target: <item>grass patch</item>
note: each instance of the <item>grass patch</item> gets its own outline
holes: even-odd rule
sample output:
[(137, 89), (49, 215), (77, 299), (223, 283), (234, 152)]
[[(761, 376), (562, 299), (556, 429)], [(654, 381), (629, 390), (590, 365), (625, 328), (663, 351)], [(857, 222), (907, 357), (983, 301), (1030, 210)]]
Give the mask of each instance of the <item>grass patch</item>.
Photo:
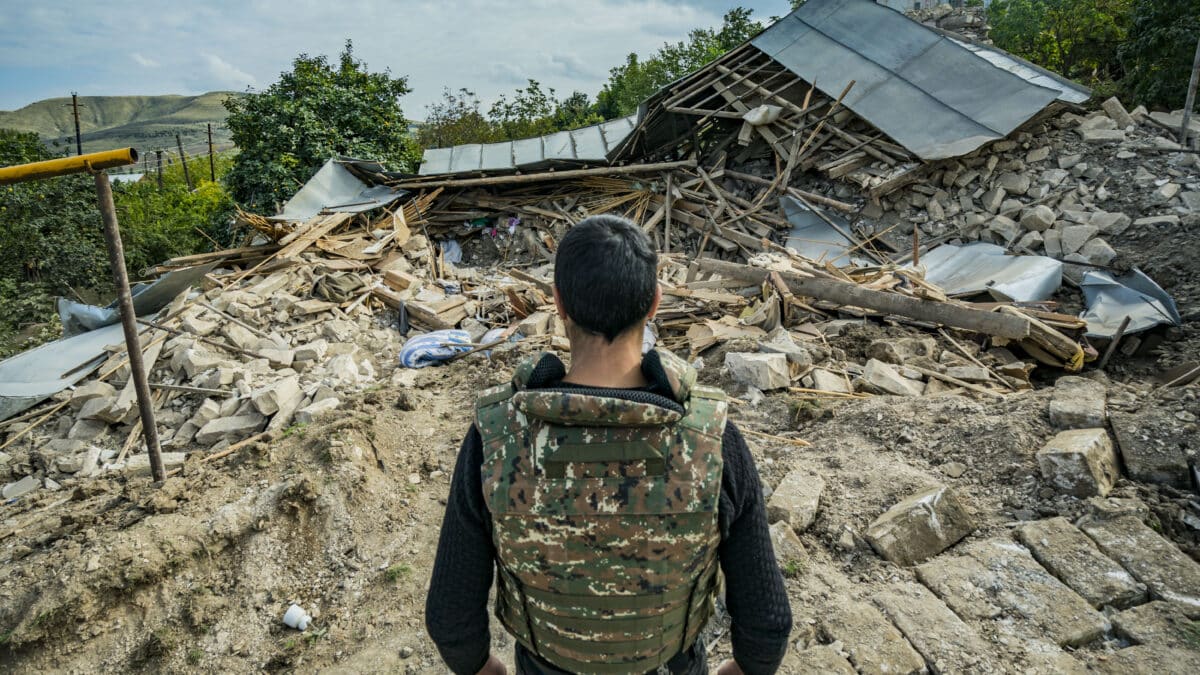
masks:
[(790, 578), (797, 578), (803, 573), (807, 566), (805, 562), (797, 559), (789, 559), (780, 567), (785, 577)]
[(407, 579), (412, 573), (412, 567), (406, 563), (401, 563), (387, 568), (384, 575), (386, 580), (390, 583), (396, 583), (403, 579)]

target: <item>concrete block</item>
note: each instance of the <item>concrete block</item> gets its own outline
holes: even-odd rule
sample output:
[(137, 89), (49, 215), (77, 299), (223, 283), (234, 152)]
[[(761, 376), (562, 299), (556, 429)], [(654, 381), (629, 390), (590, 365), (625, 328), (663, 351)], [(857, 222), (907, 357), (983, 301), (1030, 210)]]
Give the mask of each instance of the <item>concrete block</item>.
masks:
[(846, 658), (830, 645), (816, 645), (795, 653), (790, 648), (784, 659), (780, 672), (789, 673), (820, 673), (824, 675), (858, 675), (856, 671)]
[(781, 520), (772, 524), (769, 528), (769, 533), (777, 563), (784, 568), (790, 564), (804, 564), (808, 559), (808, 554), (802, 543), (791, 526)]
[(997, 213), (1006, 195), (1006, 193), (1003, 188), (996, 187), (987, 191), (980, 197), (982, 206), (985, 211), (993, 214)]
[(0, 490), (0, 494), (5, 499), (15, 499), (35, 491), (41, 487), (41, 481), (32, 475), (28, 475), (16, 481), (5, 484)]
[[(131, 475), (151, 476), (151, 469), (149, 455), (145, 453), (130, 456), (125, 460), (124, 473)], [(164, 468), (167, 472), (176, 468), (182, 467), (186, 458), (186, 452), (161, 452), (160, 454)]]
[(1097, 227), (1100, 233), (1116, 235), (1122, 234), (1132, 224), (1132, 220), (1128, 215), (1118, 212), (1113, 213), (1100, 211), (1092, 214), (1087, 224)]
[(1108, 621), (1081, 597), (1039, 565), (1026, 549), (1004, 536), (963, 545), (959, 555), (939, 557), (916, 568), (917, 577), (964, 620), (996, 620), (996, 625), (1021, 638), (1041, 641), (1050, 640), (1062, 647), (1079, 646), (1095, 640), (1110, 628)]
[(280, 409), (293, 404), (303, 397), (298, 375), (283, 378), (256, 390), (252, 393), (251, 398), (255, 409), (260, 413), (268, 416), (277, 413)]
[(1088, 241), (1078, 252), (1087, 262), (1094, 265), (1107, 266), (1117, 257), (1117, 253), (1115, 249), (1103, 239), (1098, 237)]
[(1109, 606), (1120, 608), (1130, 607), (1145, 601), (1147, 589), (1118, 564), (1100, 552), (1093, 541), (1064, 518), (1058, 517), (1031, 522), (1018, 528), (1016, 532), (1019, 541), (1027, 547), (1038, 562), (1097, 609)]
[(229, 343), (240, 349), (246, 350), (250, 350), (254, 349), (259, 340), (258, 336), (240, 325), (228, 321), (221, 329), (222, 334), (228, 339)]
[(1004, 215), (997, 215), (988, 222), (988, 230), (994, 234), (999, 240), (1005, 243), (1014, 241), (1023, 234), (1024, 231), (1019, 223)]
[(752, 386), (764, 391), (784, 388), (790, 385), (790, 373), (787, 357), (782, 354), (728, 352), (725, 357), (725, 366), (734, 380), (747, 386)]
[(1027, 173), (1006, 172), (999, 175), (995, 181), (995, 185), (1003, 189), (1009, 194), (1019, 195), (1025, 193), (1030, 188), (1030, 179)]
[(1052, 229), (1043, 232), (1043, 244), (1047, 256), (1057, 259), (1062, 258), (1063, 254), (1061, 240), (1061, 230)]
[(1186, 490), (1190, 488), (1189, 457), (1200, 451), (1200, 440), (1192, 433), (1188, 433), (1168, 408), (1161, 406), (1145, 405), (1137, 412), (1114, 412), (1109, 415), (1110, 421), (1125, 468), (1130, 478), (1143, 482), (1164, 484)]
[(770, 333), (767, 338), (759, 343), (760, 350), (769, 353), (779, 353), (785, 355), (789, 363), (795, 364), (802, 368), (812, 365), (813, 359), (808, 350), (796, 344), (786, 329), (780, 327)]
[(1200, 611), (1195, 607), (1180, 603), (1157, 601), (1120, 612), (1112, 616), (1112, 621), (1117, 634), (1132, 643), (1190, 650), (1197, 650), (1196, 622), (1200, 617)]
[(925, 383), (903, 377), (897, 370), (890, 365), (876, 359), (870, 359), (865, 366), (860, 382), (865, 389), (885, 395), (904, 396), (922, 396)]
[(219, 418), (208, 423), (198, 430), (195, 438), (196, 442), (202, 445), (210, 446), (223, 440), (234, 441), (247, 437), (259, 431), (265, 424), (266, 418), (259, 414), (252, 413), (245, 415)]
[(1099, 228), (1089, 225), (1067, 226), (1061, 230), (1062, 250), (1063, 255), (1067, 255), (1078, 252), (1088, 240), (1096, 236), (1099, 232)]
[(876, 340), (867, 347), (867, 356), (890, 364), (902, 364), (909, 360), (917, 358), (935, 358), (938, 352), (937, 342), (932, 338), (901, 338), (897, 339)]
[(1103, 427), (1107, 419), (1106, 406), (1107, 395), (1105, 386), (1098, 381), (1076, 376), (1063, 376), (1056, 381), (1049, 407), (1049, 419), (1052, 425), (1059, 429), (1078, 429)]
[(117, 393), (116, 389), (111, 385), (103, 381), (95, 380), (78, 387), (72, 392), (69, 405), (72, 409), (77, 411), (82, 409), (86, 403), (98, 398), (103, 399), (114, 398)]
[(851, 389), (843, 376), (820, 368), (815, 368), (810, 374), (813, 381), (812, 389), (823, 391), (843, 393), (851, 393)]
[(1043, 478), (1057, 490), (1080, 497), (1106, 496), (1120, 475), (1116, 456), (1112, 442), (1104, 428), (1091, 429), (1080, 429), (1061, 432), (1049, 441), (1036, 455)]
[(1136, 124), (1130, 114), (1116, 97), (1111, 97), (1102, 104), (1102, 108), (1109, 117), (1115, 123), (1117, 128), (1125, 129)]
[(921, 562), (941, 552), (966, 536), (974, 529), (973, 521), (950, 488), (939, 486), (913, 495), (898, 503), (874, 521), (866, 531), (866, 539), (881, 556), (898, 565), (906, 566)]
[(850, 660), (859, 673), (876, 675), (891, 674), (906, 675), (925, 672), (926, 665), (924, 660), (904, 637), (875, 607), (860, 601), (841, 601), (826, 604), (818, 619), (821, 633), (831, 641), (840, 641)]
[(298, 410), (295, 415), (294, 421), (299, 424), (307, 424), (311, 423), (323, 415), (337, 409), (340, 405), (340, 400), (337, 398), (325, 398), (314, 402)]
[(917, 583), (897, 582), (887, 587), (884, 591), (872, 594), (872, 599), (932, 668), (933, 673), (950, 673), (983, 672), (978, 666), (991, 650), (974, 628), (970, 627), (929, 590)]
[(1200, 564), (1181, 551), (1172, 543), (1147, 526), (1136, 515), (1119, 515), (1108, 518), (1090, 516), (1080, 521), (1079, 528), (1092, 539), (1103, 553), (1119, 563), (1139, 581), (1146, 585), (1154, 599), (1179, 602), (1194, 608), (1200, 608)]
[(1041, 232), (1046, 230), (1053, 226), (1056, 219), (1054, 211), (1046, 205), (1038, 205), (1031, 208), (1025, 209), (1022, 213), (1020, 221), (1021, 226), (1027, 230)]
[(1096, 129), (1079, 129), (1077, 132), (1083, 141), (1088, 143), (1101, 144), (1124, 142), (1126, 139), (1126, 133), (1122, 130)]
[(295, 354), (295, 361), (309, 361), (320, 360), (324, 358), (329, 348), (329, 342), (322, 338), (298, 347), (294, 350)]
[(772, 493), (767, 506), (768, 517), (771, 522), (784, 521), (797, 531), (804, 531), (812, 524), (818, 512), (820, 497), (825, 487), (825, 482), (820, 476), (797, 469), (787, 474)]

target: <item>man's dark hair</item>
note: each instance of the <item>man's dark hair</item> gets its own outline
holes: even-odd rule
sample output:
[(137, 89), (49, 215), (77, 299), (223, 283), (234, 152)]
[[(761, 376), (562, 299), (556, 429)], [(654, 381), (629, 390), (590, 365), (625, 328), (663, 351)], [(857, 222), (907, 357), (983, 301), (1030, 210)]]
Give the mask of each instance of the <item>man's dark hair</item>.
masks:
[(641, 323), (649, 312), (655, 296), (657, 256), (650, 238), (636, 225), (627, 219), (611, 215), (598, 215), (586, 218), (571, 229), (559, 243), (556, 255), (554, 281), (566, 313), (575, 324), (588, 332), (603, 335), (609, 343), (618, 335)]

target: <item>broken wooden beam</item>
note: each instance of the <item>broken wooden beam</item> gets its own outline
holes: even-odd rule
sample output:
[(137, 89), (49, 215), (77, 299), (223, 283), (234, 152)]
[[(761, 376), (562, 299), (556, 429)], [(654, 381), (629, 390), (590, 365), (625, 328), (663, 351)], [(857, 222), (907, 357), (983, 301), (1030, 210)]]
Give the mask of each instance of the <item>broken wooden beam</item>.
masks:
[[(898, 294), (868, 289), (853, 283), (805, 277), (790, 272), (780, 272), (780, 276), (794, 294), (832, 302), (843, 306), (858, 307), (1011, 339), (1022, 339), (1030, 336), (1030, 321), (1023, 317), (979, 310), (957, 304), (927, 301)], [(770, 270), (712, 259), (703, 258), (698, 261), (701, 270), (757, 284), (767, 280)]]

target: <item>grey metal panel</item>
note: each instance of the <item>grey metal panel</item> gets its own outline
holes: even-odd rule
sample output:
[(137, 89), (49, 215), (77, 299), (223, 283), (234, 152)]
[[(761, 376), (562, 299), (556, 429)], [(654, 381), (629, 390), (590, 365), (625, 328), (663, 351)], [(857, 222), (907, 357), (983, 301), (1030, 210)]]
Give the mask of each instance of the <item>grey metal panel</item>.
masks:
[(419, 174), (424, 176), (441, 174), (484, 171), (489, 172), (500, 172), (548, 167), (557, 164), (604, 163), (612, 149), (619, 146), (633, 131), (638, 115), (631, 116), (570, 131), (559, 132), (545, 136), (483, 145), (467, 145), (425, 150)]
[(1013, 55), (991, 46), (973, 43), (958, 39), (953, 36), (946, 36), (953, 42), (971, 51), (995, 66), (1015, 74), (1025, 80), (1044, 87), (1059, 90), (1059, 100), (1074, 104), (1082, 104), (1091, 98), (1092, 93), (1090, 89)]
[(369, 185), (361, 180), (348, 169), (347, 165), (359, 164), (364, 169), (383, 169), (378, 164), (356, 160), (330, 159), (285, 204), (281, 213), (269, 219), (279, 221), (304, 221), (322, 212), (340, 212), (355, 213), (369, 210), (388, 204), (408, 193), (382, 185)]
[(488, 167), (497, 170), (505, 170), (541, 162), (544, 157), (542, 136), (515, 141), (511, 143), (513, 149), (510, 163), (507, 167), (502, 166)]
[(942, 245), (921, 256), (921, 264), (926, 270), (925, 280), (938, 286), (949, 295), (990, 294), (995, 300), (1024, 302), (1046, 300), (1052, 297), (1062, 284), (1062, 263), (1046, 256), (1009, 256), (1003, 247), (983, 242), (976, 242), (962, 246)]
[(600, 125), (594, 125), (585, 128), (574, 130), (570, 132), (575, 150), (575, 158), (600, 157), (606, 156), (607, 151)]
[(453, 149), (450, 171), (454, 172), (473, 171), (481, 168), (481, 158), (483, 145), (478, 144), (471, 144), (467, 145), (457, 146)]
[(512, 143), (508, 142), (495, 143), (482, 146), (481, 154), (480, 167), (505, 166), (511, 166), (513, 161), (512, 154), (513, 150)]
[(543, 143), (543, 159), (549, 160), (554, 159), (572, 160), (577, 159), (570, 132), (564, 131), (542, 137)]
[(1088, 322), (1086, 334), (1093, 337), (1114, 337), (1125, 317), (1131, 318), (1125, 333), (1141, 332), (1159, 325), (1182, 325), (1182, 319), (1171, 296), (1140, 270), (1136, 268), (1118, 277), (1109, 272), (1096, 270), (1086, 272), (1080, 285), (1084, 295), (1087, 308), (1080, 316)]
[(922, 159), (931, 160), (962, 155), (991, 140), (1003, 137), (1031, 118), (1061, 94), (1060, 89), (1042, 86), (1022, 77), (1034, 71), (1013, 72), (999, 68), (970, 49), (870, 0), (812, 0), (753, 39), (751, 43), (830, 96), (837, 96), (851, 79), (856, 83), (843, 104)]
[(419, 172), (422, 175), (446, 173), (450, 171), (450, 164), (453, 148), (436, 148), (426, 150), (424, 153), (421, 166)]

